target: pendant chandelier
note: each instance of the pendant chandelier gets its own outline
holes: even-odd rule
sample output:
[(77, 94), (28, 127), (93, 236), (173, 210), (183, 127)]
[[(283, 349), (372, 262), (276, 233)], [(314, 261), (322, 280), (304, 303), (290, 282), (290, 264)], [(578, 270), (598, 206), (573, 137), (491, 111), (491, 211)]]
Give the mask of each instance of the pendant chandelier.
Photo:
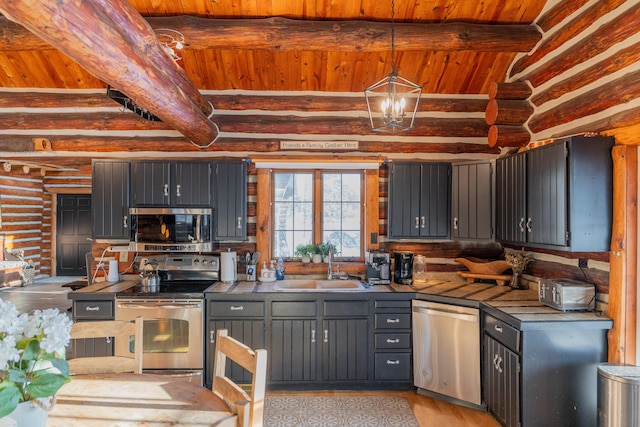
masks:
[(392, 70), (390, 74), (364, 91), (372, 130), (390, 133), (396, 133), (412, 129), (422, 91), (422, 87), (398, 75), (395, 69), (395, 60), (394, 41), (395, 37), (394, 16), (395, 3), (391, 0), (391, 58)]

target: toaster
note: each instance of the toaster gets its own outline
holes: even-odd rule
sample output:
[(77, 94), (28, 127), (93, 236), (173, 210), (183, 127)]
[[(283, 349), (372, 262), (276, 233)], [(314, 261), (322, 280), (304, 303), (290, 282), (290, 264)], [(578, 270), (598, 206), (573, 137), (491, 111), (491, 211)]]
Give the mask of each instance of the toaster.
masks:
[(544, 305), (563, 311), (576, 310), (593, 310), (595, 307), (595, 287), (593, 284), (571, 279), (548, 279), (541, 280), (538, 288), (539, 300)]

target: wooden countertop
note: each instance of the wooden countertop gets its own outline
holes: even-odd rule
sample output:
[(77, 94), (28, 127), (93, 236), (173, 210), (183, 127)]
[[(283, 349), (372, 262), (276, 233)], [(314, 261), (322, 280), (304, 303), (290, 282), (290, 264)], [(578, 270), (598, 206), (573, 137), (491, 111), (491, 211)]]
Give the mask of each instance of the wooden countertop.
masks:
[[(315, 293), (312, 291), (305, 291), (301, 292), (291, 291), (279, 291), (274, 289), (275, 282), (254, 282), (238, 281), (240, 282), (230, 283), (219, 282), (209, 289), (209, 293), (241, 294), (246, 293), (299, 293), (306, 293), (304, 294)], [(370, 293), (415, 292), (415, 289), (409, 286), (392, 283), (389, 285), (368, 285), (364, 290), (358, 291), (317, 291), (324, 294), (329, 292), (354, 294), (361, 293)]]

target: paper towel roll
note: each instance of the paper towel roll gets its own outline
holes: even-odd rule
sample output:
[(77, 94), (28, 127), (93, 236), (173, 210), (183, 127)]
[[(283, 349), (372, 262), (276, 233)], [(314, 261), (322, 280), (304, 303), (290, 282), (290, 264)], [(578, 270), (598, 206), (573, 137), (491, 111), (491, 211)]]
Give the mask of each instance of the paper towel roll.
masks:
[(109, 260), (108, 276), (107, 279), (110, 282), (115, 282), (119, 281), (118, 265), (118, 261), (116, 260)]
[(221, 281), (226, 282), (233, 282), (236, 280), (237, 268), (236, 262), (237, 260), (237, 256), (236, 252), (226, 251), (228, 252), (221, 252)]

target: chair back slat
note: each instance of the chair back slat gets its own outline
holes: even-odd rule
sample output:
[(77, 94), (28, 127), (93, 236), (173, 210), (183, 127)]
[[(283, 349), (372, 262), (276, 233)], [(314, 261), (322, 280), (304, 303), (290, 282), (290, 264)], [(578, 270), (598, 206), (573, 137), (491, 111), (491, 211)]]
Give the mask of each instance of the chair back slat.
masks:
[(97, 321), (77, 322), (73, 324), (70, 335), (71, 339), (110, 338), (129, 341), (130, 337), (134, 337), (134, 351), (132, 356), (125, 355), (90, 357), (77, 357), (69, 360), (70, 373), (77, 374), (114, 373), (127, 372), (142, 373), (143, 357), (143, 317), (137, 317), (134, 322), (122, 321)]
[[(214, 375), (212, 387), (212, 391), (226, 402), (234, 413), (238, 413), (238, 427), (261, 427), (263, 423), (264, 400), (266, 384), (267, 356), (267, 351), (263, 349), (253, 350), (244, 344), (230, 337), (226, 329), (219, 329), (216, 334), (216, 345), (214, 361)], [(244, 368), (252, 374), (252, 381), (250, 393), (246, 392), (226, 376), (226, 364), (228, 358)], [(244, 415), (243, 410), (249, 413)], [(247, 417), (247, 421), (242, 420)]]

